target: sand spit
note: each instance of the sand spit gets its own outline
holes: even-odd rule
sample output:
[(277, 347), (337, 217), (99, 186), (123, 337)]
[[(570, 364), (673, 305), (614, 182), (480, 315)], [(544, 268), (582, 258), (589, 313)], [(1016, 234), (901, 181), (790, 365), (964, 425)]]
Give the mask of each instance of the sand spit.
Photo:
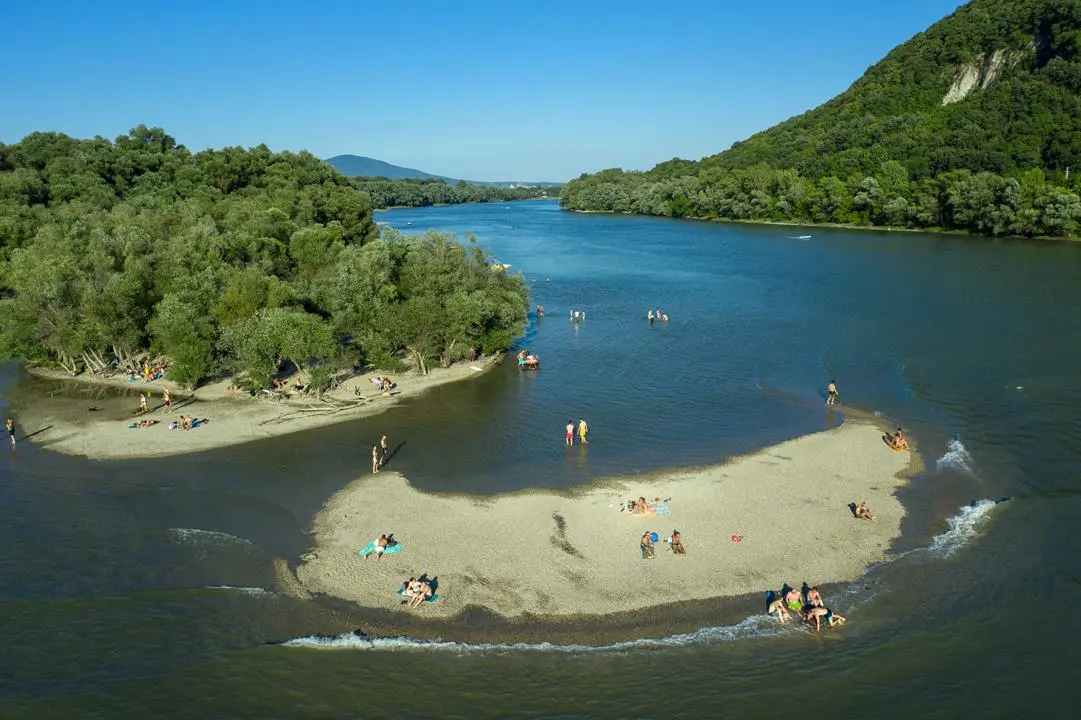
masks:
[[(369, 607), (441, 617), (453, 616), (473, 604), (507, 617), (596, 615), (642, 609), (664, 604), (759, 592), (787, 583), (847, 581), (859, 577), (868, 565), (881, 560), (899, 533), (904, 510), (894, 493), (919, 466), (914, 453), (892, 451), (881, 440), (882, 430), (873, 423), (847, 422), (839, 428), (795, 439), (713, 467), (606, 480), (570, 493), (528, 492), (486, 497), (429, 494), (416, 491), (401, 474), (386, 472), (360, 479), (329, 499), (313, 525), (316, 547), (297, 568), (297, 577), (305, 589)], [(440, 600), (416, 610), (402, 609), (395, 591), (404, 578), (424, 574), (437, 579)], [(639, 496), (667, 499), (671, 515), (633, 516), (619, 510), (620, 501)], [(403, 551), (380, 559), (361, 559), (356, 551), (383, 532), (392, 532), (403, 544)], [(661, 535), (654, 560), (642, 560), (638, 539), (649, 529)], [(852, 518), (848, 505), (865, 500), (877, 515), (877, 523)], [(675, 556), (663, 541), (675, 528), (681, 532), (688, 555)]]
[[(295, 432), (380, 413), (407, 398), (411, 398), (439, 385), (479, 376), (494, 365), (490, 359), (433, 369), (428, 375), (409, 373), (393, 376), (397, 386), (390, 394), (383, 394), (368, 380), (377, 373), (357, 376), (329, 395), (334, 406), (303, 395), (280, 401), (227, 391), (228, 380), (204, 386), (189, 394), (169, 382), (128, 382), (126, 378), (74, 377), (38, 368), (29, 369), (34, 375), (90, 385), (119, 387), (133, 392), (130, 398), (112, 398), (81, 401), (69, 398), (30, 398), (16, 403), (18, 426), (34, 442), (59, 452), (97, 459), (117, 459), (166, 456), (201, 451)], [(207, 425), (186, 431), (168, 429), (169, 423), (183, 414), (211, 420)], [(137, 417), (133, 412), (138, 403), (135, 392), (151, 393), (148, 413)], [(173, 408), (167, 415), (163, 412), (161, 393), (167, 386), (173, 394)], [(160, 421), (154, 427), (130, 428), (131, 424), (146, 418)], [(359, 388), (360, 396), (354, 395), (353, 388)]]

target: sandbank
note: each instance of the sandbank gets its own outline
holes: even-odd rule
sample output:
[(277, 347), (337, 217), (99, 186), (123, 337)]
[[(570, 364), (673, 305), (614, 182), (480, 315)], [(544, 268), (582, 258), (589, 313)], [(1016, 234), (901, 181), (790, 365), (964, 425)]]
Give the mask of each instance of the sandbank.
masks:
[[(881, 441), (882, 429), (870, 422), (850, 421), (833, 430), (802, 437), (714, 466), (603, 480), (567, 493), (536, 491), (485, 497), (426, 493), (414, 489), (403, 475), (386, 471), (361, 478), (330, 498), (313, 522), (314, 549), (297, 565), (296, 576), (304, 590), (348, 601), (360, 606), (446, 619), (476, 605), (507, 618), (593, 616), (644, 609), (666, 604), (756, 593), (806, 581), (815, 584), (853, 580), (886, 555), (899, 533), (904, 510), (895, 493), (920, 463), (914, 452), (894, 452)], [(401, 606), (396, 590), (404, 579), (425, 574), (438, 580), (439, 601), (411, 611)], [(620, 501), (640, 497), (666, 499), (671, 515), (639, 516), (619, 511)], [(380, 559), (358, 557), (357, 550), (387, 531), (403, 543), (403, 551)], [(643, 561), (638, 542), (645, 531), (657, 531), (656, 559)], [(875, 522), (854, 519), (848, 504), (865, 500), (878, 518)], [(687, 555), (674, 555), (663, 541), (675, 528), (681, 532)]]
[[(228, 390), (232, 380), (217, 381), (190, 392), (166, 380), (129, 382), (125, 376), (71, 375), (38, 367), (27, 368), (29, 372), (40, 377), (83, 384), (88, 387), (84, 398), (38, 396), (22, 398), (14, 402), (20, 429), (33, 442), (62, 453), (98, 459), (116, 459), (166, 456), (201, 451), (286, 434), (376, 414), (439, 385), (479, 376), (494, 365), (492, 357), (431, 370), (429, 374), (372, 372), (355, 376), (324, 396), (326, 401), (298, 393), (282, 401)], [(189, 430), (168, 430), (168, 424), (183, 415), (209, 419), (207, 425)], [(390, 375), (398, 387), (389, 393), (381, 393), (369, 380), (378, 375)], [(135, 415), (137, 393), (151, 393), (146, 415)], [(126, 397), (109, 396), (94, 388), (115, 387), (130, 391)], [(164, 413), (162, 393), (167, 386), (174, 397), (171, 412)], [(130, 429), (129, 425), (145, 418), (160, 421), (152, 427)]]

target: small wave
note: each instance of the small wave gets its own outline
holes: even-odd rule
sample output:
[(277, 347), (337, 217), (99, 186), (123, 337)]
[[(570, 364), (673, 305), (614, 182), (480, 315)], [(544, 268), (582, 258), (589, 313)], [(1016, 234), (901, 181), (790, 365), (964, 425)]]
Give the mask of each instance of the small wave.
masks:
[(251, 596), (273, 596), (277, 593), (258, 587), (241, 587), (225, 585), (219, 585), (217, 586), (207, 586), (207, 589), (233, 592), (239, 594)]
[(333, 636), (314, 635), (286, 641), (282, 645), (288, 647), (382, 651), (447, 651), (460, 654), (476, 653), (528, 652), (578, 654), (621, 652), (645, 649), (660, 649), (726, 642), (798, 632), (798, 628), (780, 624), (774, 619), (756, 614), (733, 626), (701, 628), (692, 632), (657, 638), (644, 638), (597, 646), (580, 644), (532, 643), (486, 643), (474, 644), (437, 640), (416, 640), (405, 637), (372, 637), (360, 631), (355, 631)]
[(971, 464), (972, 458), (967, 449), (959, 439), (951, 439), (948, 444), (946, 453), (936, 461), (936, 468), (940, 470), (948, 468), (974, 475)]
[(200, 546), (211, 545), (215, 546), (238, 545), (252, 547), (252, 542), (227, 533), (199, 529), (185, 528), (169, 528), (166, 533), (174, 541), (182, 544)]
[(961, 508), (959, 512), (946, 520), (948, 527), (946, 531), (932, 538), (931, 545), (927, 547), (926, 551), (939, 558), (949, 557), (975, 537), (988, 518), (990, 510), (999, 503), (988, 499), (981, 499)]

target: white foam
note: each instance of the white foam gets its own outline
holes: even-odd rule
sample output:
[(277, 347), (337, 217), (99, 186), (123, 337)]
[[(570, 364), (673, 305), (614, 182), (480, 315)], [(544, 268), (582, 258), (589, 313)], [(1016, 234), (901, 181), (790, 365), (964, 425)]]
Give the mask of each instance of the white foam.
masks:
[(241, 587), (225, 585), (207, 586), (207, 589), (234, 592), (238, 594), (253, 596), (274, 596), (277, 594), (260, 587)]
[(356, 631), (334, 636), (309, 636), (291, 640), (281, 644), (290, 647), (379, 651), (441, 651), (459, 654), (478, 653), (526, 652), (580, 654), (624, 652), (646, 649), (662, 649), (715, 643), (770, 636), (799, 631), (796, 623), (783, 625), (764, 615), (754, 615), (733, 626), (701, 628), (692, 632), (657, 638), (644, 638), (597, 646), (579, 644), (533, 643), (488, 643), (474, 644), (437, 640), (415, 640), (403, 637), (375, 638)]
[(939, 471), (946, 468), (974, 475), (972, 468), (972, 458), (967, 449), (959, 439), (951, 439), (948, 443), (946, 453), (936, 461), (936, 467)]
[(932, 543), (925, 550), (936, 557), (945, 558), (952, 555), (977, 535), (988, 519), (990, 510), (996, 506), (997, 502), (987, 499), (981, 499), (961, 508), (959, 512), (946, 520), (948, 527), (946, 531), (932, 538)]
[(167, 535), (174, 541), (181, 544), (200, 546), (211, 545), (215, 546), (238, 545), (250, 547), (254, 544), (247, 540), (227, 533), (191, 528), (171, 528), (167, 530)]

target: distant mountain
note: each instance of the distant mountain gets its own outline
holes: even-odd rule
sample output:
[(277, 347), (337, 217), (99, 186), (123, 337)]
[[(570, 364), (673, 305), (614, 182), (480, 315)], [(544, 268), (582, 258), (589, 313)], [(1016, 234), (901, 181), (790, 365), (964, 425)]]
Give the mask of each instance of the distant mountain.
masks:
[[(345, 154), (326, 159), (327, 162), (346, 177), (382, 177), (392, 180), (418, 179), (423, 180), (441, 180), (449, 184), (459, 183), (459, 179), (432, 174), (416, 169), (403, 167), (368, 157)], [(552, 187), (563, 184), (555, 182), (517, 181), (467, 181), (469, 184), (497, 187), (524, 186), (543, 187)]]
[(392, 180), (413, 179), (442, 180), (451, 184), (458, 183), (457, 179), (431, 174), (420, 170), (399, 166), (369, 157), (343, 154), (325, 160), (346, 177), (384, 177)]

